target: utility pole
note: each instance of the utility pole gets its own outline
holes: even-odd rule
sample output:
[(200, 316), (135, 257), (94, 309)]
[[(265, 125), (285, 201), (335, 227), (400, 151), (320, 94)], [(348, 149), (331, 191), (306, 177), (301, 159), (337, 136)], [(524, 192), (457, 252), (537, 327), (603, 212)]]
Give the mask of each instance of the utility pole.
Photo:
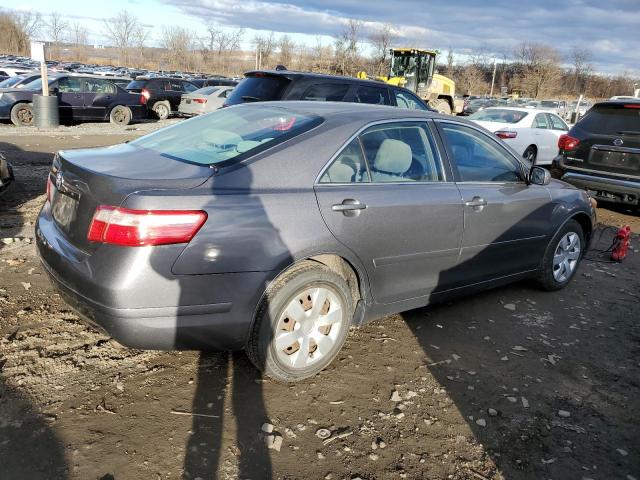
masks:
[(492, 78), (490, 94), (490, 97), (493, 97), (494, 86), (496, 73), (497, 65), (497, 59), (494, 58), (494, 65)]

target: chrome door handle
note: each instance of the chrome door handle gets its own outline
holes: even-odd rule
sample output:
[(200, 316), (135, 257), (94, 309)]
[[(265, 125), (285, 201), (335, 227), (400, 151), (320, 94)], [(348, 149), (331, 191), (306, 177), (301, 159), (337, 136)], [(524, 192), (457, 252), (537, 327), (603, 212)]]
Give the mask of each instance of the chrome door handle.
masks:
[(359, 215), (360, 211), (366, 209), (367, 205), (359, 202), (358, 200), (352, 199), (346, 199), (340, 204), (336, 204), (332, 205), (332, 210), (336, 212), (342, 212), (346, 216), (354, 216)]
[(476, 196), (470, 201), (466, 201), (464, 206), (471, 207), (476, 211), (480, 211), (487, 205), (487, 201), (483, 198), (478, 196)]

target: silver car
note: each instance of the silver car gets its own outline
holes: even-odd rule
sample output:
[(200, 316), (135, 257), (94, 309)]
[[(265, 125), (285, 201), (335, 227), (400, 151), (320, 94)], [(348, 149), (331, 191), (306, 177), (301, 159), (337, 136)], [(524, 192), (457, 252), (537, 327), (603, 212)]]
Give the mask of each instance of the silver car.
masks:
[(563, 289), (575, 274), (594, 227), (594, 209), (585, 193), (551, 177), (543, 167), (526, 167), (521, 158), (494, 135), (469, 121), (424, 111), (351, 103), (286, 101), (251, 103), (227, 108), (171, 126), (125, 144), (102, 148), (62, 151), (55, 157), (49, 177), (48, 198), (36, 224), (37, 247), (44, 266), (60, 293), (83, 317), (105, 329), (123, 344), (141, 348), (245, 350), (255, 364), (273, 378), (296, 382), (321, 371), (337, 356), (351, 327), (376, 318), (525, 278), (536, 278), (544, 290)]
[(198, 115), (210, 112), (222, 107), (225, 100), (234, 87), (230, 86), (211, 86), (197, 89), (191, 93), (182, 95), (178, 110), (180, 114), (190, 116)]

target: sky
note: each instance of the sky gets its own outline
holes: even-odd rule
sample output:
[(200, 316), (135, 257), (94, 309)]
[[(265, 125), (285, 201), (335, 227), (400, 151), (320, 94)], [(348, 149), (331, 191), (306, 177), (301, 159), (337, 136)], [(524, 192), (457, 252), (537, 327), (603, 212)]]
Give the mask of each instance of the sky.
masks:
[[(339, 33), (350, 17), (363, 22), (365, 29), (373, 29), (389, 22), (396, 28), (399, 45), (439, 49), (444, 53), (452, 48), (457, 63), (462, 63), (475, 51), (481, 50), (492, 56), (509, 58), (517, 45), (523, 41), (545, 43), (554, 46), (567, 58), (574, 47), (585, 48), (590, 51), (595, 70), (602, 73), (616, 74), (621, 73), (640, 74), (640, 0), (448, 0), (444, 1), (412, 0), (365, 1), (359, 0), (287, 0), (275, 1), (261, 0), (110, 0), (102, 4), (110, 8), (101, 8), (98, 17), (96, 2), (72, 0), (53, 2), (49, 0), (22, 0), (19, 8), (36, 11), (46, 15), (53, 7), (69, 20), (83, 22), (91, 32), (90, 40), (105, 43), (101, 19), (122, 9), (126, 9), (152, 28), (151, 42), (157, 41), (162, 26), (178, 25), (188, 28), (197, 35), (204, 36), (204, 20), (212, 20), (226, 28), (244, 27), (246, 31), (244, 47), (248, 49), (254, 35), (273, 31), (277, 34), (288, 34), (294, 41), (314, 46), (318, 35), (326, 45), (331, 42), (331, 36)], [(15, 8), (16, 1), (0, 0), (0, 7)]]

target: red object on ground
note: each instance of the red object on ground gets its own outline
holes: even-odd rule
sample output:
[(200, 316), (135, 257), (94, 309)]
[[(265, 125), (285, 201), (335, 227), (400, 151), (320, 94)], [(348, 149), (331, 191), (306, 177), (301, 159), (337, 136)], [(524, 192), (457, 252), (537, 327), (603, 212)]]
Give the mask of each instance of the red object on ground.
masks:
[(630, 226), (626, 225), (619, 229), (614, 240), (614, 244), (611, 255), (611, 260), (620, 262), (626, 257), (629, 245), (631, 234), (631, 230)]

